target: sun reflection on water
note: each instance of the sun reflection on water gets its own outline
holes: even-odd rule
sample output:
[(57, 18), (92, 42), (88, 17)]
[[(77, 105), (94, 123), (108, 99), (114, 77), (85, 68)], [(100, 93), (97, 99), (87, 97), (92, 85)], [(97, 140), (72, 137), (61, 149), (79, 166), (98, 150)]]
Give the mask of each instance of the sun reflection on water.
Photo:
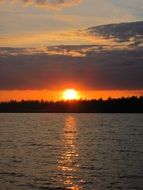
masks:
[(72, 116), (68, 115), (66, 118), (65, 123), (65, 125), (63, 129), (62, 138), (62, 154), (58, 162), (58, 168), (62, 174), (61, 178), (60, 179), (61, 183), (68, 189), (73, 190), (80, 190), (82, 189), (81, 184), (84, 181), (78, 177), (79, 166), (78, 159), (79, 156), (78, 151), (77, 144), (78, 132), (77, 128), (76, 119)]

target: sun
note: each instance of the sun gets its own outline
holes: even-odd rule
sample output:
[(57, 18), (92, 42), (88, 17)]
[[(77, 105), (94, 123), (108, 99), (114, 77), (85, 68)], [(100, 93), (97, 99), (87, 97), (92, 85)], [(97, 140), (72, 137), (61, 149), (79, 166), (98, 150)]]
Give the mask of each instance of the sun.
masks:
[(76, 90), (72, 89), (68, 89), (63, 92), (63, 96), (64, 100), (74, 100), (75, 98), (75, 100), (79, 98), (78, 93)]

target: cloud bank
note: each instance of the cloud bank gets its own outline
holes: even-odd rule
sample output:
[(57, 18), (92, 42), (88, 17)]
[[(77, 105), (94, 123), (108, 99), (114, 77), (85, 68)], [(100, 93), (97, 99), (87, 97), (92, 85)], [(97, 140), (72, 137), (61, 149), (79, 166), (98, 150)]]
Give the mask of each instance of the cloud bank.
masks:
[[(20, 50), (16, 49), (1, 48), (1, 51), (11, 51), (11, 53), (0, 56), (0, 90), (28, 90), (53, 89), (60, 90), (66, 88), (70, 86), (75, 88), (97, 90), (143, 90), (143, 49), (119, 50), (105, 50), (95, 51), (95, 48), (91, 46), (81, 47), (80, 45), (79, 49), (83, 48), (85, 51), (85, 56), (71, 56), (69, 52), (76, 48), (71, 46), (67, 52), (67, 54), (52, 54), (47, 53), (41, 51), (33, 53), (24, 49)], [(62, 49), (66, 47), (60, 47)], [(15, 51), (18, 54), (14, 54)]]
[(0, 0), (0, 2), (6, 2), (21, 3), (27, 5), (39, 7), (43, 7), (51, 9), (58, 9), (62, 8), (76, 5), (80, 3), (82, 1), (80, 0), (8, 0), (10, 1), (6, 0)]
[[(69, 87), (94, 90), (143, 90), (143, 31), (142, 26), (143, 22), (138, 22), (138, 23), (114, 25), (110, 25), (87, 29), (93, 37), (101, 33), (104, 39), (93, 45), (67, 45), (47, 46), (36, 48), (14, 48), (0, 47), (0, 90), (34, 90), (49, 89), (60, 90)], [(108, 43), (111, 38), (114, 43)]]

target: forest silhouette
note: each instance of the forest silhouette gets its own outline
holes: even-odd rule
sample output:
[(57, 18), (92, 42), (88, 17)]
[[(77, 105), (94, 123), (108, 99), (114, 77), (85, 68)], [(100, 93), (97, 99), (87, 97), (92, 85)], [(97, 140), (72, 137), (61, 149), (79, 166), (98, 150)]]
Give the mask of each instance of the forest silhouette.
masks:
[(137, 97), (133, 96), (133, 97), (124, 98), (124, 97), (116, 99), (112, 98), (108, 98), (107, 100), (100, 99), (96, 100), (97, 99), (89, 100), (70, 100), (64, 101), (64, 100), (53, 102), (55, 101), (48, 101), (40, 100), (42, 101), (34, 100), (25, 100), (17, 101), (13, 100), (5, 102), (0, 102), (0, 112), (3, 113), (143, 113), (143, 96), (139, 97)]

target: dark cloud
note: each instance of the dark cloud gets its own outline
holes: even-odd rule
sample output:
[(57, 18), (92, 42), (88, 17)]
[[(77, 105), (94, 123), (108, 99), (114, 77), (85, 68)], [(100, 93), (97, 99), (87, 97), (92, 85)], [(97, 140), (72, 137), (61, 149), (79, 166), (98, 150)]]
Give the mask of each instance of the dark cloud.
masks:
[(123, 42), (129, 41), (132, 40), (142, 40), (143, 42), (143, 21), (139, 21), (141, 22), (136, 22), (116, 24), (103, 25), (95, 27), (88, 28), (87, 31), (93, 35), (101, 35), (106, 38), (108, 39), (113, 38), (118, 41)]
[[(141, 36), (143, 33), (142, 28), (142, 22), (137, 23), (113, 25), (109, 25), (100, 27), (96, 27), (93, 31), (100, 29), (102, 36), (106, 35), (112, 39), (115, 38), (121, 39), (116, 43), (108, 43), (100, 45), (70, 45), (56, 46), (37, 48), (0, 48), (0, 90), (39, 89), (57, 89), (66, 88), (73, 84), (76, 89), (77, 86), (86, 88), (84, 89), (101, 90), (143, 90), (143, 42)], [(128, 41), (131, 37), (133, 38), (129, 44)]]
[(143, 90), (143, 49), (135, 49), (133, 50), (104, 50), (94, 54), (90, 53), (83, 57), (74, 57), (63, 55), (49, 55), (46, 53), (27, 54), (7, 55), (0, 57), (0, 90), (29, 89), (61, 89), (65, 84), (67, 85), (73, 83), (78, 86), (79, 86), (95, 90), (96, 89), (100, 89), (107, 90), (111, 89), (134, 90)]

